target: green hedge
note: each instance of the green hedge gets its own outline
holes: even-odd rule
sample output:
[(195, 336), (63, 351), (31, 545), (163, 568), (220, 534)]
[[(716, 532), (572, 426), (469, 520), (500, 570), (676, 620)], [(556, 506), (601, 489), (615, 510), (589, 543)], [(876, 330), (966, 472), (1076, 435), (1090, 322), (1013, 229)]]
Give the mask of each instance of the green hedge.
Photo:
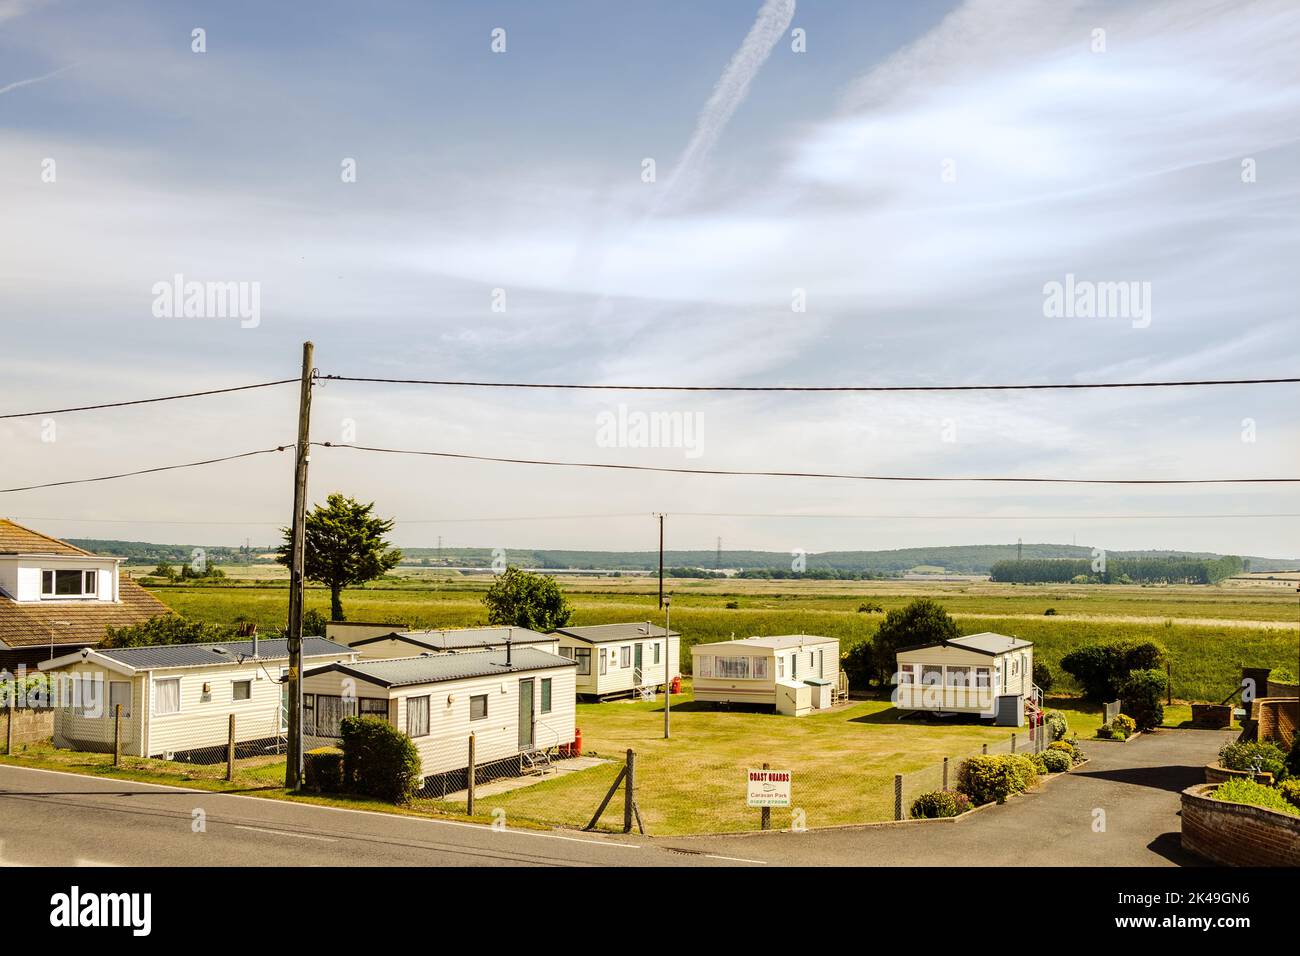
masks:
[(979, 755), (968, 758), (959, 765), (957, 790), (967, 795), (977, 806), (991, 802), (1003, 803), (1009, 795), (1030, 789), (1037, 783), (1039, 772), (1035, 762), (1028, 756), (1021, 754)]
[(304, 755), (304, 782), (307, 789), (318, 792), (335, 793), (344, 791), (343, 751), (333, 747), (322, 747), (307, 751)]
[(1286, 754), (1274, 744), (1265, 742), (1234, 742), (1226, 744), (1219, 752), (1220, 765), (1229, 770), (1262, 772), (1272, 774), (1275, 781), (1280, 781), (1287, 778)]
[(971, 800), (966, 794), (950, 790), (940, 790), (920, 794), (910, 806), (910, 818), (936, 818), (955, 817), (971, 809)]
[(1215, 800), (1252, 805), (1300, 816), (1300, 808), (1290, 803), (1280, 790), (1243, 778), (1233, 778), (1218, 786), (1210, 796)]
[(422, 786), (421, 762), (417, 749), (409, 737), (381, 718), (348, 716), (341, 721), (344, 786), (351, 792), (372, 796), (394, 803), (407, 803)]

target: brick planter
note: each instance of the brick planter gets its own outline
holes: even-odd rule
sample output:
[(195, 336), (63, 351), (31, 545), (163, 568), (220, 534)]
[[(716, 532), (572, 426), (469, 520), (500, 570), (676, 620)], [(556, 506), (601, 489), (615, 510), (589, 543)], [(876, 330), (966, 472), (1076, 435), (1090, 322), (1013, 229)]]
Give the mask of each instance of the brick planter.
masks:
[(1224, 729), (1231, 726), (1233, 709), (1230, 705), (1212, 704), (1198, 704), (1194, 703), (1191, 708), (1192, 714), (1192, 722), (1194, 726), (1215, 729)]
[[(1205, 766), (1205, 784), (1218, 784), (1226, 782), (1232, 778), (1250, 779), (1250, 772), (1228, 769), (1216, 762)], [(1255, 775), (1256, 781), (1262, 784), (1271, 786), (1273, 782), (1272, 773), (1262, 772)]]
[(1263, 866), (1300, 867), (1300, 817), (1266, 808), (1215, 800), (1209, 796), (1218, 785), (1200, 784), (1184, 790), (1181, 797), (1182, 847), (1216, 864), (1226, 866)]

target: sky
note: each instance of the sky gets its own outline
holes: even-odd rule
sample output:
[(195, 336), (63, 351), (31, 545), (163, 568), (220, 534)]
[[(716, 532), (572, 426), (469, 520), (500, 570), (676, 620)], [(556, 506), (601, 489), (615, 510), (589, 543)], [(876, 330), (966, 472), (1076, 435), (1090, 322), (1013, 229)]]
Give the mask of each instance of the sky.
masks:
[[(1290, 2), (861, 2), (730, 0), (714, 3), (139, 3), (0, 0), (0, 415), (294, 378), (310, 338), (321, 374), (404, 379), (698, 385), (930, 385), (1295, 376), (1300, 132), (1300, 11)], [(695, 468), (950, 476), (1213, 478), (1300, 476), (1295, 384), (1147, 390), (850, 394), (546, 391), (324, 381), (314, 390), (312, 435), (317, 440), (488, 456)], [(591, 471), (316, 448), (311, 460), (311, 500), (342, 490), (395, 518), (398, 545), (648, 549), (658, 544), (652, 513), (668, 512), (668, 547), (824, 551), (1017, 541), (1296, 556), (1300, 485), (1131, 486), (873, 482)], [(298, 389), (288, 386), (129, 408), (0, 420), (2, 488), (214, 458), (294, 442)], [(202, 544), (271, 543), (290, 516), (293, 459), (289, 451), (184, 471), (0, 495), (0, 513), (55, 535)], [(237, 285), (247, 309), (206, 301), (194, 316), (168, 298), (175, 280)], [(653, 443), (637, 426), (655, 415), (680, 427)], [(1131, 298), (1086, 301), (1077, 290), (1122, 288)]]

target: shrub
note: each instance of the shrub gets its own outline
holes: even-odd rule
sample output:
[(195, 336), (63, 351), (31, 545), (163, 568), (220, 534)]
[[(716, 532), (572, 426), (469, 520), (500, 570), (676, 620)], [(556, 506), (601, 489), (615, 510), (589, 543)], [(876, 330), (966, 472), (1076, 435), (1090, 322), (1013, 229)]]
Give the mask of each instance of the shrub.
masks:
[(1300, 779), (1288, 779), (1279, 784), (1278, 791), (1287, 802), (1298, 809), (1300, 809)]
[(880, 603), (872, 601), (860, 603), (857, 613), (883, 613), (883, 607)]
[(932, 818), (955, 817), (971, 809), (971, 801), (965, 794), (951, 790), (939, 790), (921, 794), (913, 802), (910, 809), (910, 818)]
[(304, 780), (306, 788), (318, 792), (331, 793), (342, 792), (344, 781), (343, 767), (344, 755), (342, 750), (332, 747), (321, 747), (307, 751), (304, 755)]
[(1057, 616), (1058, 613), (1055, 608), (1047, 608), (1044, 612), (1044, 616)]
[(979, 755), (968, 758), (959, 765), (957, 790), (968, 796), (977, 806), (992, 802), (1002, 803), (1011, 794), (1029, 789), (1037, 783), (1038, 771), (1034, 761), (1029, 756), (1021, 754)]
[(740, 605), (738, 601), (733, 600), (725, 602), (725, 609), (739, 609)]
[(1213, 799), (1262, 807), (1300, 816), (1300, 808), (1289, 802), (1280, 790), (1243, 778), (1233, 778), (1218, 786), (1210, 796)]
[(1073, 754), (1076, 748), (1069, 742), (1064, 740), (1058, 740), (1048, 744), (1048, 749), (1063, 752), (1073, 757)]
[(344, 785), (349, 790), (396, 803), (408, 802), (420, 788), (422, 781), (419, 753), (411, 739), (381, 718), (348, 716), (341, 721)]
[(1293, 738), (1292, 744), (1285, 764), (1289, 777), (1300, 777), (1300, 732), (1297, 732)]
[(1087, 698), (1094, 700), (1112, 700), (1120, 696), (1120, 687), (1132, 671), (1163, 668), (1167, 655), (1165, 648), (1156, 642), (1127, 640), (1086, 644), (1065, 655), (1060, 662), (1061, 667), (1075, 678)]
[(1035, 661), (1033, 665), (1032, 674), (1033, 683), (1037, 685), (1045, 695), (1050, 692), (1054, 684), (1055, 676), (1049, 665), (1041, 661)]
[(1288, 777), (1286, 762), (1287, 756), (1275, 744), (1263, 742), (1233, 742), (1225, 745), (1221, 750), (1219, 756), (1220, 765), (1229, 770), (1262, 772), (1272, 774), (1275, 781), (1280, 781)]
[(1068, 723), (1064, 715), (1058, 711), (1047, 711), (1044, 716), (1044, 724), (1050, 736), (1050, 740), (1054, 742), (1062, 740), (1068, 732)]
[(850, 647), (841, 655), (841, 666), (852, 688), (866, 688), (874, 674), (874, 663), (873, 650), (869, 641), (864, 640)]
[(1078, 745), (1077, 738), (1070, 738), (1062, 742), (1069, 744), (1072, 752), (1072, 762), (1077, 765), (1087, 759), (1085, 754)]
[(1045, 772), (1057, 773), (1069, 771), (1073, 763), (1072, 755), (1059, 750), (1054, 750), (1049, 748), (1038, 755), (1041, 759)]
[(1152, 668), (1135, 670), (1129, 674), (1120, 687), (1120, 696), (1124, 703), (1125, 710), (1135, 721), (1137, 730), (1146, 731), (1160, 726), (1164, 718), (1164, 706), (1163, 701), (1168, 688), (1168, 679), (1165, 671)]
[(1104, 725), (1099, 727), (1096, 733), (1096, 736), (1101, 739), (1116, 739), (1116, 733), (1110, 725)]
[(1125, 738), (1132, 735), (1137, 729), (1137, 724), (1134, 718), (1120, 712), (1111, 722), (1112, 728), (1118, 730), (1123, 730)]

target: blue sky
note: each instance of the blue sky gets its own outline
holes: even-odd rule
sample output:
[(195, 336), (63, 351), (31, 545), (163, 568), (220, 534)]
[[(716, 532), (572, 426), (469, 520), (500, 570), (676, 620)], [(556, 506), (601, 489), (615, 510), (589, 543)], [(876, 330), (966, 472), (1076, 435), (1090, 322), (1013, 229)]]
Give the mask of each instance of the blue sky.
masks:
[[(5, 410), (48, 407), (292, 376), (302, 339), (314, 339), (321, 371), (357, 375), (597, 382), (903, 384), (1292, 376), (1295, 372), (1300, 14), (1289, 3), (831, 2), (610, 3), (148, 4), (0, 0), (0, 362)], [(456, 452), (704, 467), (916, 474), (1220, 477), (1300, 474), (1292, 386), (1191, 391), (922, 396), (678, 396), (477, 392), (333, 383), (317, 392), (315, 437)], [(1024, 540), (1292, 555), (1298, 519), (1247, 516), (1299, 511), (1296, 491), (1258, 486), (1145, 489), (967, 485), (905, 486), (573, 472), (322, 451), (313, 458), (313, 495), (341, 488), (399, 518), (399, 543), (629, 548), (653, 545), (648, 518), (571, 519), (566, 514), (797, 513), (807, 518), (681, 517), (672, 546), (835, 550)], [(52, 443), (37, 420), (0, 422), (10, 486), (223, 455), (292, 440), (294, 395), (286, 390), (58, 418)], [(288, 513), (288, 456), (141, 479), (4, 496), (0, 510), (60, 534), (222, 543), (269, 539)], [(228, 318), (155, 318), (151, 288), (178, 273), (195, 280), (260, 283), (261, 315), (255, 329)], [(1070, 274), (1087, 281), (1150, 283), (1150, 322), (1044, 315), (1044, 286)], [(679, 412), (701, 423), (700, 449), (602, 447), (596, 421), (623, 403), (633, 412)], [(1095, 519), (1112, 514), (1239, 515), (1235, 518)], [(765, 22), (776, 26), (770, 53), (746, 45)], [(492, 29), (506, 30), (506, 53), (490, 51)], [(190, 50), (195, 27), (206, 30), (207, 53)], [(341, 162), (356, 160), (357, 182), (341, 182)], [(806, 31), (806, 53), (791, 49), (792, 29)], [(505, 289), (506, 312), (491, 310), (493, 289)], [(644, 159), (656, 161), (656, 182), (641, 181)], [(954, 516), (835, 519), (843, 514)]]

